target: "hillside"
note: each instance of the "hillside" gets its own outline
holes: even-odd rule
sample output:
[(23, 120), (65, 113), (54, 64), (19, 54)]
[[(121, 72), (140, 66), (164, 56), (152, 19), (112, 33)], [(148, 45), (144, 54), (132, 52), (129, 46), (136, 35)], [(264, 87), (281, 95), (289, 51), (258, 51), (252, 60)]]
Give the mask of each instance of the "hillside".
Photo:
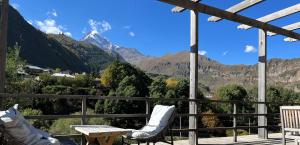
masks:
[(8, 46), (13, 47), (17, 42), (21, 47), (21, 57), (27, 61), (27, 63), (38, 66), (46, 68), (60, 68), (64, 70), (69, 70), (77, 72), (86, 71), (88, 70), (88, 68), (80, 58), (72, 53), (58, 42), (52, 38), (48, 36), (42, 32), (36, 29), (31, 25), (27, 23), (27, 22), (15, 9), (10, 6), (9, 8), (8, 33)]
[(62, 35), (56, 35), (52, 34), (48, 36), (58, 41), (59, 43), (70, 51), (77, 56), (80, 60), (86, 64), (91, 72), (98, 72), (106, 67), (107, 64), (115, 60), (115, 58), (109, 55), (109, 54), (98, 47), (94, 45), (81, 41), (77, 41), (65, 35), (61, 34)]
[[(218, 62), (210, 59), (204, 56), (199, 56), (199, 80), (201, 83), (211, 87), (213, 89), (228, 83), (235, 83), (247, 86), (256, 85), (257, 83), (257, 65), (225, 65)], [(172, 76), (181, 77), (189, 77), (189, 52), (180, 52), (175, 54), (169, 54), (160, 58), (152, 59), (146, 59), (138, 63), (137, 66), (146, 71), (150, 73), (161, 74)], [(294, 89), (298, 92), (300, 81), (300, 59), (283, 60), (281, 59), (273, 59), (268, 62), (268, 84), (276, 84), (285, 86), (285, 87)]]

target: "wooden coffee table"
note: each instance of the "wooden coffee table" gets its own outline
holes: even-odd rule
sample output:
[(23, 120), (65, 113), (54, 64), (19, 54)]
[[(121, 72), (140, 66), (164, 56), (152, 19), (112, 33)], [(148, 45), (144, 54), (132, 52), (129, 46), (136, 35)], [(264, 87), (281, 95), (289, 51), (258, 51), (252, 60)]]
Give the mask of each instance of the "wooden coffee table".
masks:
[(122, 135), (126, 134), (132, 131), (131, 129), (124, 129), (110, 126), (106, 125), (73, 125), (70, 127), (75, 129), (75, 130), (84, 134), (87, 141), (87, 145), (91, 145), (93, 143), (97, 141), (101, 144), (99, 145), (112, 145), (115, 138)]

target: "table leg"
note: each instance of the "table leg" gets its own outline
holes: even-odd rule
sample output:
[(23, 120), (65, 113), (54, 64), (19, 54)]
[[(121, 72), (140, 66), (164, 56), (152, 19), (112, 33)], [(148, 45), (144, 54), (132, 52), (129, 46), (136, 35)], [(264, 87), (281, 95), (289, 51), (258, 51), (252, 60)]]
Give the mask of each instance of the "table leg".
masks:
[(85, 145), (93, 145), (95, 142), (96, 138), (88, 137), (90, 136), (85, 136), (86, 140), (87, 140), (87, 144)]
[(100, 144), (101, 145), (112, 145), (114, 140), (117, 136), (108, 136), (104, 137), (106, 136), (100, 136), (102, 137), (98, 137), (97, 139)]

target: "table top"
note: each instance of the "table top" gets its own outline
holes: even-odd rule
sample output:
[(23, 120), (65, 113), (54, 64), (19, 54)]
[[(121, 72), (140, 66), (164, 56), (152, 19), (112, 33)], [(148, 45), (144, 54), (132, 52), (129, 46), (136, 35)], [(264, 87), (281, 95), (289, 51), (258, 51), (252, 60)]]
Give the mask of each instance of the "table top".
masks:
[(94, 137), (103, 136), (120, 135), (126, 134), (127, 133), (132, 132), (132, 129), (127, 129), (119, 128), (107, 125), (73, 125), (70, 127), (75, 129), (75, 130), (84, 134), (91, 137), (96, 136)]

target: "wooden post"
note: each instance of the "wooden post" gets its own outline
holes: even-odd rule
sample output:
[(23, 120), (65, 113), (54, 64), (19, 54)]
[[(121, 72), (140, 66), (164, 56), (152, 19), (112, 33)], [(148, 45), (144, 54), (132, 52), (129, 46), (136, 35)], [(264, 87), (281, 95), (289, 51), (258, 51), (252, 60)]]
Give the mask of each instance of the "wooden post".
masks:
[(237, 127), (236, 129), (237, 125), (237, 115), (236, 117), (237, 111), (237, 105), (235, 101), (233, 104), (233, 115), (234, 113), (233, 120), (233, 128), (234, 126), (233, 133), (233, 142), (237, 142), (237, 134), (238, 136), (237, 131)]
[[(267, 32), (263, 30), (260, 29), (259, 32), (259, 49), (258, 68), (258, 102), (262, 102), (266, 102), (266, 73), (267, 49)], [(267, 126), (267, 117), (264, 115), (262, 116), (258, 116), (258, 126)], [(267, 139), (267, 128), (259, 128), (258, 131), (258, 137), (260, 138)], [(258, 114), (263, 114), (267, 114), (267, 108), (265, 103), (262, 104), (260, 103), (258, 105)]]
[[(190, 43), (191, 47), (190, 58), (190, 94), (189, 98), (192, 99), (197, 99), (198, 85), (198, 12), (194, 11), (190, 11), (190, 19), (191, 26)], [(197, 131), (193, 132), (189, 132), (189, 145), (196, 145), (198, 144), (198, 140)], [(197, 117), (199, 116), (189, 116), (189, 128), (192, 129), (197, 129)], [(191, 102), (189, 102), (189, 114), (197, 114), (197, 102), (193, 101)]]
[[(86, 113), (87, 109), (86, 104), (87, 99), (85, 95), (82, 99), (82, 114), (81, 125), (86, 125), (87, 123)], [(86, 144), (85, 137), (82, 133), (81, 144), (81, 145), (85, 145)]]
[[(1, 15), (0, 38), (0, 93), (5, 93), (5, 68), (6, 60), (7, 42), (7, 35), (8, 17), (8, 10), (9, 0), (2, 0), (1, 3)], [(0, 98), (0, 106), (1, 110), (3, 106), (2, 102), (3, 98)]]
[(146, 118), (146, 124), (148, 124), (150, 112), (150, 100), (147, 99), (146, 102), (146, 115), (148, 115)]

